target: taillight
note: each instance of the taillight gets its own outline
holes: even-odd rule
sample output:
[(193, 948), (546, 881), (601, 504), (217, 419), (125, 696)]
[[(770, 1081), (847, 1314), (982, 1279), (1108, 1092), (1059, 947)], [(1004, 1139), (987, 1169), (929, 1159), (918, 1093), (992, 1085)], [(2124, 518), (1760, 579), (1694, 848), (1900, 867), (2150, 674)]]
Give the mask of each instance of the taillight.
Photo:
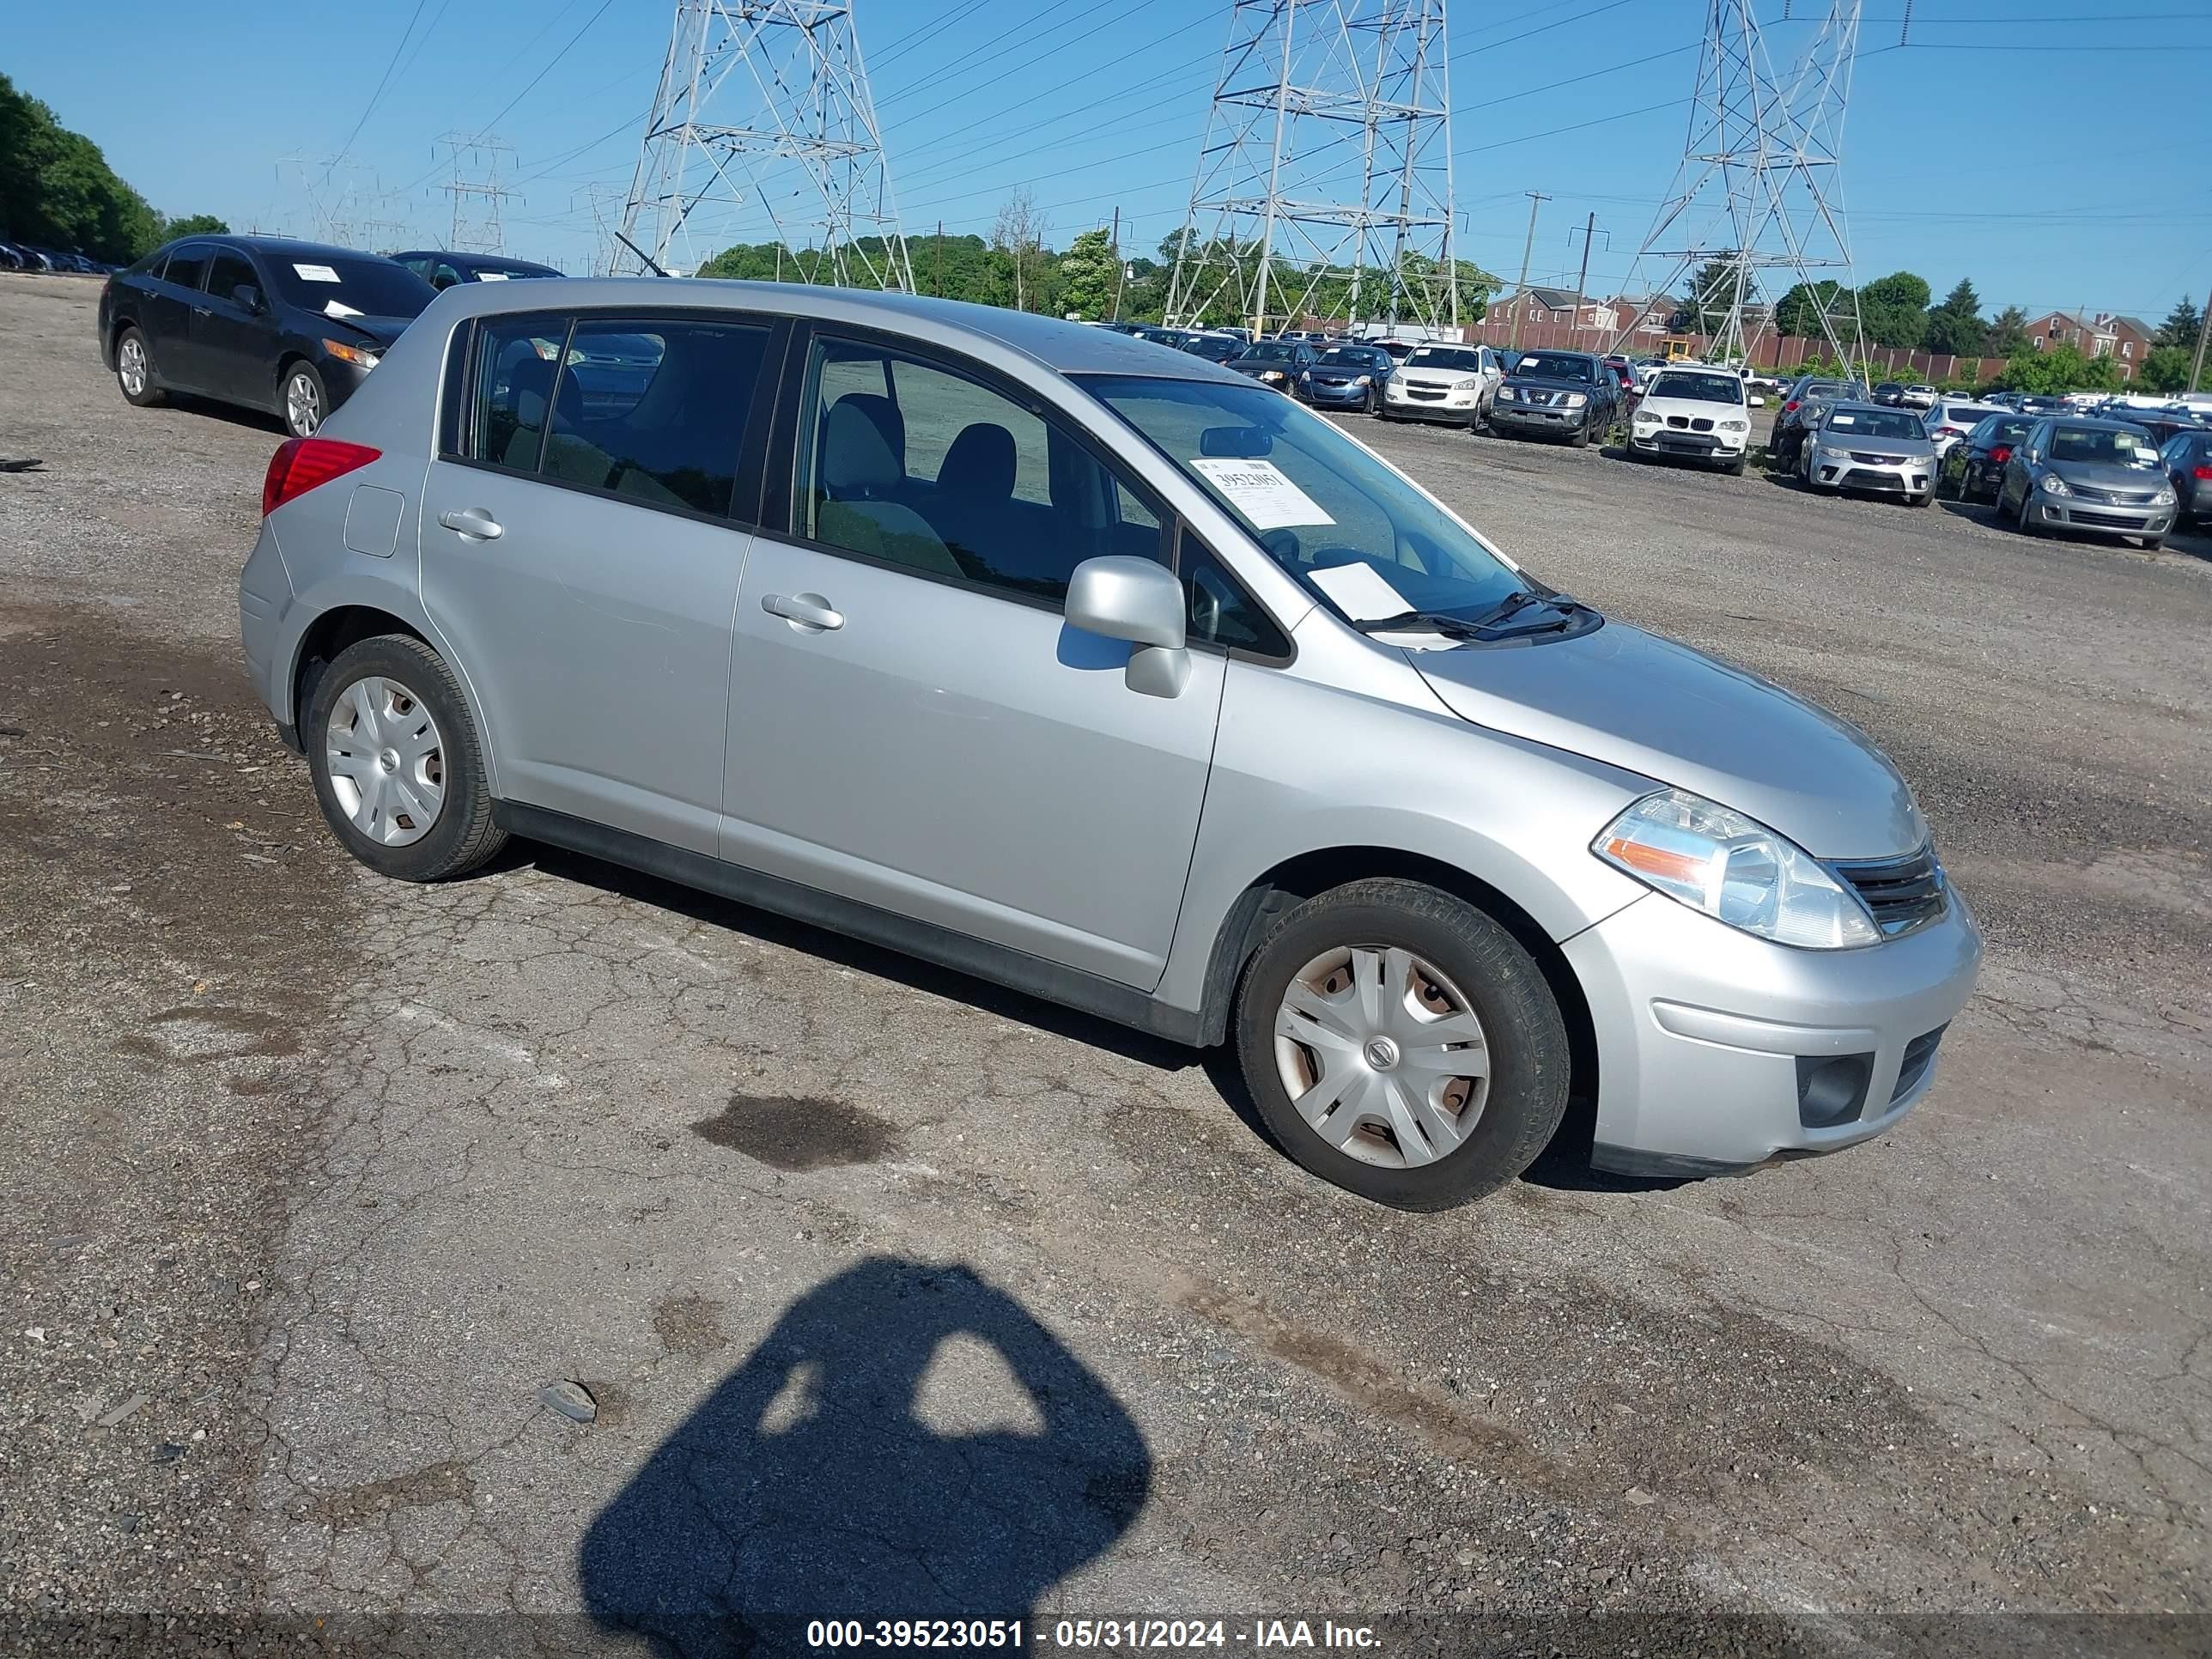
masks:
[(2198, 481), (2212, 481), (2212, 465), (2200, 465), (2194, 468), (2192, 477)]
[(1784, 406), (1784, 413), (1794, 411), (1800, 406), (1798, 400), (1794, 399), (1787, 401)]
[(379, 459), (381, 452), (374, 448), (319, 437), (290, 438), (278, 447), (268, 465), (262, 495), (262, 509), (264, 519), (282, 506), (315, 488)]

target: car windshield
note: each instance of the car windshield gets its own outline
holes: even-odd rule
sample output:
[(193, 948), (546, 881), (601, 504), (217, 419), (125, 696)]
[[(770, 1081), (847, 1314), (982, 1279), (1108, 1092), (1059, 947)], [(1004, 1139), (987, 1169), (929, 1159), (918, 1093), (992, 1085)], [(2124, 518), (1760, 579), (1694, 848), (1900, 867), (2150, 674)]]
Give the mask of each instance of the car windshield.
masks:
[(1594, 381), (1593, 366), (1589, 359), (1574, 356), (1530, 353), (1523, 356), (1513, 371), (1516, 376), (1548, 379), (1587, 383)]
[(390, 260), (337, 253), (295, 256), (289, 252), (263, 253), (279, 296), (290, 304), (334, 317), (358, 315), (410, 319), (420, 313), (435, 296), (435, 290), (420, 276)]
[(1277, 362), (1295, 360), (1298, 349), (1295, 344), (1278, 342), (1263, 342), (1247, 348), (1242, 354), (1243, 360), (1259, 362)]
[(1245, 349), (1242, 343), (1231, 338), (1215, 337), (1201, 337), (1188, 343), (1184, 349), (1212, 361), (1224, 362), (1243, 352)]
[(1319, 361), (1323, 366), (1370, 371), (1376, 367), (1374, 354), (1366, 348), (1340, 348), (1327, 351)]
[(1413, 350), (1405, 362), (1407, 368), (1426, 368), (1467, 372), (1478, 372), (1481, 368), (1480, 349), (1443, 346), (1423, 346)]
[(1919, 419), (1908, 412), (1883, 409), (1860, 409), (1841, 408), (1830, 412), (1822, 429), (1852, 439), (1923, 439), (1925, 434)]
[(2132, 429), (2059, 426), (2053, 428), (2048, 449), (2051, 460), (2148, 467), (2158, 464), (2154, 448), (2148, 435)]
[(1649, 394), (1653, 398), (1676, 398), (1735, 404), (1742, 402), (1741, 384), (1735, 376), (1717, 374), (1692, 374), (1675, 371), (1660, 374), (1652, 383)]
[(1474, 619), (1530, 585), (1455, 518), (1370, 452), (1292, 401), (1257, 386), (1141, 378), (1084, 377), (1083, 384), (1253, 533), (1277, 563), (1354, 623), (1416, 611)]

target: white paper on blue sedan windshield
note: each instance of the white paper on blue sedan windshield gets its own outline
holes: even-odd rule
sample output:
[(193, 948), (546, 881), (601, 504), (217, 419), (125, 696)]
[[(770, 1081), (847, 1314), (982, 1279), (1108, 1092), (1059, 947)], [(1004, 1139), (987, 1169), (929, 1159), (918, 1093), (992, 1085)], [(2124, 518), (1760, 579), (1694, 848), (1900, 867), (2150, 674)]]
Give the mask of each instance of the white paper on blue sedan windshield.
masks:
[(337, 271), (328, 264), (295, 263), (294, 269), (301, 280), (329, 283), (339, 283), (342, 280)]
[(1188, 463), (1258, 530), (1334, 525), (1336, 521), (1272, 462), (1263, 459), (1196, 458)]
[(336, 300), (328, 301), (324, 308), (324, 314), (335, 319), (343, 319), (364, 315), (362, 312)]

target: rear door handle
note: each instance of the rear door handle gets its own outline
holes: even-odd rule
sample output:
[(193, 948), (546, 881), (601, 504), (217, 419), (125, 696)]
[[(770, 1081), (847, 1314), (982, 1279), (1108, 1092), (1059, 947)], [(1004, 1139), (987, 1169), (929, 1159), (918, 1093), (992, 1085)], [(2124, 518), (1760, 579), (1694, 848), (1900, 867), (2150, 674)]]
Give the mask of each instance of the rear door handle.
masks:
[(503, 527), (483, 508), (471, 507), (441, 513), (438, 520), (441, 526), (470, 539), (486, 541), (497, 540), (503, 533)]
[(763, 611), (785, 618), (801, 629), (820, 632), (842, 629), (845, 619), (821, 594), (802, 593), (791, 597), (772, 594), (763, 597)]

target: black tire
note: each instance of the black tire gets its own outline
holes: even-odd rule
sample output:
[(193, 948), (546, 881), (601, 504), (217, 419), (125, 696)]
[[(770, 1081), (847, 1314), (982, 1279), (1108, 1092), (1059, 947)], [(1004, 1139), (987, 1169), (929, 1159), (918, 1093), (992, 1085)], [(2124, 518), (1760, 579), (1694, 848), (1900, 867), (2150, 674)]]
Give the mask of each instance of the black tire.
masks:
[[(493, 804), (480, 744), (465, 699), (444, 660), (424, 642), (405, 635), (385, 635), (360, 641), (340, 653), (317, 683), (300, 728), (323, 816), (338, 841), (359, 862), (380, 874), (402, 880), (428, 883), (459, 877), (483, 865), (502, 848), (507, 834), (492, 822)], [(437, 725), (444, 797), (434, 823), (418, 840), (390, 847), (362, 833), (338, 800), (330, 770), (329, 722), (341, 696), (358, 682), (372, 676), (394, 680), (416, 698)]]
[[(279, 377), (277, 387), (277, 410), (289, 435), (295, 437), (311, 437), (331, 411), (327, 392), (324, 380), (313, 364), (303, 360), (296, 360), (286, 365)], [(313, 417), (304, 424), (296, 416), (293, 390), (295, 382), (301, 382), (312, 391)]]
[[(155, 406), (164, 402), (164, 395), (156, 382), (150, 345), (136, 325), (125, 327), (118, 337), (116, 347), (118, 386), (128, 403), (137, 407)], [(131, 366), (128, 354), (135, 350), (141, 376), (138, 392), (133, 392), (126, 377)]]
[(1567, 440), (1569, 447), (1578, 449), (1586, 448), (1590, 441), (1590, 434), (1587, 423), (1577, 426)]
[(1916, 509), (1924, 509), (1930, 506), (1934, 498), (1932, 491), (1916, 497), (1907, 496), (1907, 506)]
[(2155, 553), (2162, 550), (2165, 538), (2161, 535), (2140, 538), (2141, 550), (2147, 553)]
[(1741, 477), (1744, 475), (1747, 464), (1747, 453), (1736, 456), (1724, 469), (1730, 477)]
[[(1569, 1098), (1570, 1050), (1564, 1020), (1541, 969), (1505, 929), (1474, 906), (1426, 884), (1394, 878), (1372, 878), (1351, 883), (1300, 904), (1276, 924), (1246, 969), (1237, 1008), (1235, 1034), (1243, 1076), (1263, 1121), (1284, 1151), (1310, 1172), (1360, 1196), (1403, 1210), (1432, 1212), (1474, 1201), (1514, 1179), (1536, 1158), (1558, 1129)], [(1455, 1149), (1432, 1163), (1389, 1168), (1358, 1158), (1331, 1146), (1297, 1111), (1277, 1064), (1274, 1018), (1291, 981), (1309, 963), (1333, 949), (1361, 945), (1397, 946), (1422, 957), (1457, 985), (1481, 1025), (1491, 1067), (1487, 1094), (1475, 1123)]]
[[(2019, 508), (2013, 520), (2013, 527), (2024, 535), (2034, 537), (2038, 532), (2029, 516), (2029, 510), (2033, 497), (2033, 490), (2023, 493)], [(1998, 509), (2002, 512), (2001, 498)]]

